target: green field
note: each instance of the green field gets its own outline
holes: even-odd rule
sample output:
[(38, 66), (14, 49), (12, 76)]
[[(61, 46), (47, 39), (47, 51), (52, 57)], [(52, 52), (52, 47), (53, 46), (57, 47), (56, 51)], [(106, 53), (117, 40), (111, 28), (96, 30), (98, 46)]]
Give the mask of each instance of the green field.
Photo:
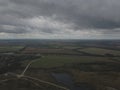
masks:
[(92, 54), (97, 54), (102, 55), (107, 54), (120, 55), (120, 51), (112, 50), (99, 48), (86, 48), (82, 49), (79, 49), (79, 51), (81, 51)]
[[(120, 86), (119, 84), (120, 82), (120, 77), (119, 79), (120, 73), (119, 72), (115, 73), (117, 72), (109, 72), (105, 73), (105, 72), (100, 73), (96, 72), (82, 72), (79, 70), (74, 70), (76, 69), (72, 70), (71, 70), (73, 77), (74, 82), (78, 83), (79, 84), (82, 82), (86, 82), (90, 84), (91, 85), (96, 86), (96, 89), (94, 90), (119, 90)], [(115, 88), (117, 89), (105, 89), (106, 86), (110, 86)]]
[(25, 46), (0, 46), (0, 52), (12, 52), (17, 51), (23, 48)]
[[(44, 56), (44, 57), (39, 59), (39, 61), (35, 62), (31, 65), (31, 67), (36, 68), (50, 68), (63, 66), (67, 64), (78, 63), (87, 63), (96, 62), (105, 61), (109, 61), (109, 59), (105, 57), (97, 57), (83, 56), (64, 56), (60, 55), (62, 56), (49, 55), (48, 56)], [(24, 64), (24, 67), (26, 64), (28, 63)]]

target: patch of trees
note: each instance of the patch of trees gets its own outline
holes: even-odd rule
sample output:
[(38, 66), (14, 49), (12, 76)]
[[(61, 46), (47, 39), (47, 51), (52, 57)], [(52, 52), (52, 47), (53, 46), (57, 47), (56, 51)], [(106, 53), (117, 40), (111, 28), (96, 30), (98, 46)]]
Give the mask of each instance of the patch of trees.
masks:
[(0, 73), (4, 73), (12, 70), (18, 69), (21, 65), (23, 61), (27, 60), (31, 60), (42, 57), (38, 55), (22, 54), (14, 54), (10, 55), (4, 54), (6, 55), (2, 54), (0, 56)]

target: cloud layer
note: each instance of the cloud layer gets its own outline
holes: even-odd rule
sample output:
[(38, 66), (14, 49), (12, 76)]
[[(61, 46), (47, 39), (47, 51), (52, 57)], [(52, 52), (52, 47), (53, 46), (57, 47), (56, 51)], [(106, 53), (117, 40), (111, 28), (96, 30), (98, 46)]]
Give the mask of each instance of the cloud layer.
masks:
[(48, 38), (55, 39), (53, 38), (70, 39), (74, 38), (81, 39), (109, 39), (120, 39), (120, 9), (119, 11), (120, 5), (120, 0), (0, 0), (0, 38)]

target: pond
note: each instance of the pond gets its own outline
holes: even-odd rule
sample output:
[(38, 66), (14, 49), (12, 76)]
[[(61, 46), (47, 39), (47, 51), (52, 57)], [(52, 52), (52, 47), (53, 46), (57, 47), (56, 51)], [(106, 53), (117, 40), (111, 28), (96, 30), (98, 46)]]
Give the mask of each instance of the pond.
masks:
[(76, 86), (72, 79), (71, 75), (70, 75), (66, 73), (52, 73), (52, 75), (56, 80), (58, 82), (65, 85), (67, 87), (71, 90), (94, 90), (91, 86), (86, 83), (82, 83), (78, 86), (77, 84)]

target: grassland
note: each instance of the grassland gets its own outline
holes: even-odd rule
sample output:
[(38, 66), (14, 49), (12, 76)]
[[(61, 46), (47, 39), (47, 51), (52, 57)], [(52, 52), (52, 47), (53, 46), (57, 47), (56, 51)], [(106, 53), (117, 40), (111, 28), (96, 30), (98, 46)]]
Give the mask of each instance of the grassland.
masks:
[(25, 46), (0, 46), (0, 52), (12, 52), (17, 51), (23, 48)]
[(64, 54), (62, 55), (67, 54), (71, 54), (74, 55), (72, 54), (76, 55), (74, 54), (78, 55), (79, 54), (80, 55), (82, 53), (79, 53), (70, 49), (65, 49), (59, 48), (61, 49), (49, 48), (50, 49), (46, 48), (33, 48), (29, 47), (25, 49), (22, 53), (27, 53), (31, 54), (35, 53), (48, 54)]
[[(73, 69), (75, 70), (71, 70), (72, 75), (74, 80), (77, 84), (79, 84), (83, 82), (85, 82), (91, 85), (96, 87), (96, 90), (119, 90), (120, 86), (119, 84), (120, 82), (120, 76), (119, 78), (120, 74), (120, 73), (116, 72), (118, 73), (114, 72), (105, 72), (107, 73), (103, 72), (102, 73), (96, 72), (80, 72), (82, 71), (75, 69), (77, 70)], [(106, 87), (110, 87), (115, 88), (117, 89), (106, 89)]]
[(120, 55), (120, 51), (112, 50), (100, 48), (90, 48), (92, 47), (88, 48), (80, 49), (78, 50), (81, 51), (92, 54), (97, 54), (102, 55), (109, 54), (116, 55)]
[[(78, 43), (80, 42), (75, 43), (75, 42), (68, 43), (70, 42), (54, 42), (56, 41), (50, 42), (43, 42), (37, 41), (37, 43), (33, 42), (32, 43), (27, 41), (27, 44), (25, 40), (23, 44), (18, 44), (17, 46), (13, 44), (8, 45), (4, 46), (0, 46), (0, 51), (1, 53), (8, 52), (15, 52), (13, 56), (8, 55), (8, 57), (3, 54), (1, 54), (1, 63), (8, 62), (9, 62), (6, 66), (10, 65), (10, 63), (12, 67), (14, 63), (15, 68), (12, 69), (12, 73), (13, 72), (21, 73), (24, 69), (25, 66), (30, 62), (37, 59), (32, 56), (42, 55), (44, 57), (37, 57), (38, 61), (31, 64), (30, 68), (26, 71), (25, 75), (27, 75), (38, 78), (43, 80), (57, 83), (55, 79), (51, 75), (51, 73), (55, 72), (60, 73), (65, 73), (70, 74), (75, 84), (79, 86), (82, 83), (87, 83), (97, 88), (94, 90), (111, 90), (109, 89), (103, 89), (106, 87), (111, 87), (115, 88), (119, 90), (120, 86), (119, 87), (120, 79), (120, 72), (119, 68), (120, 56), (119, 58), (120, 53), (119, 48), (115, 48), (114, 43), (113, 41), (113, 45), (109, 47), (108, 42), (104, 42), (107, 44), (102, 43), (100, 46), (98, 42), (91, 43), (91, 40), (88, 44), (88, 40), (85, 44), (85, 42)], [(16, 64), (15, 61), (19, 63), (19, 68)], [(10, 68), (7, 67), (8, 71), (11, 72)], [(13, 86), (15, 85), (15, 82), (13, 82)], [(26, 81), (23, 81), (23, 86), (25, 82)], [(25, 47), (21, 46), (25, 44)], [(9, 86), (13, 87), (10, 83), (10, 85)], [(21, 66), (20, 68), (21, 64), (22, 62), (22, 68)], [(3, 78), (1, 77), (0, 81)], [(3, 90), (7, 90), (10, 88), (6, 89)], [(7, 84), (7, 83), (8, 82), (4, 83), (5, 84)], [(4, 86), (4, 88), (8, 87)], [(98, 48), (95, 47), (100, 47)], [(110, 89), (113, 90), (115, 89)]]
[[(73, 62), (73, 64), (78, 63), (85, 63), (98, 62), (102, 61), (106, 62), (110, 60), (109, 59), (105, 57), (97, 57), (83, 56), (69, 56), (65, 55), (57, 56), (53, 55), (49, 55), (47, 56), (43, 56), (45, 57), (38, 59), (40, 60), (36, 62), (31, 65), (31, 67), (36, 68), (49, 68), (60, 67), (68, 64), (72, 64)], [(24, 63), (24, 66), (28, 63), (27, 61), (25, 65)]]

